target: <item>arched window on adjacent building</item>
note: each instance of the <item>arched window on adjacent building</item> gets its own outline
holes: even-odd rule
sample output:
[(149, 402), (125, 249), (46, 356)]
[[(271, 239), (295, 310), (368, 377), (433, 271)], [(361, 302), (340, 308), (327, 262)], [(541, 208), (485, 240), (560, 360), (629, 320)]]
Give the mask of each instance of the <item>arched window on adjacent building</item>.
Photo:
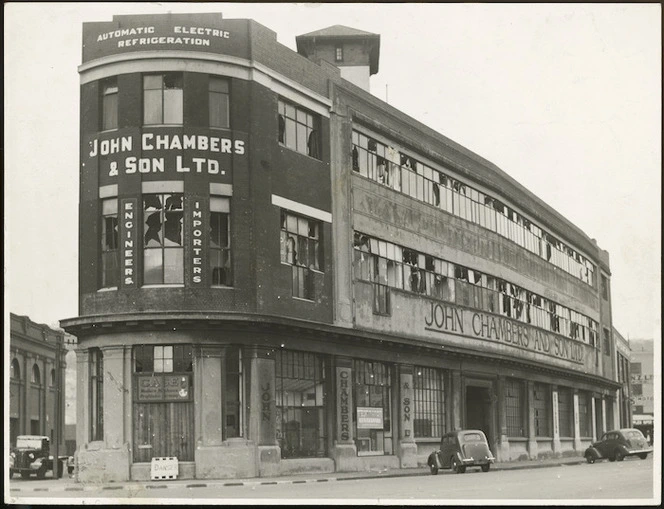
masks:
[(34, 364), (32, 369), (32, 373), (31, 382), (35, 384), (40, 385), (41, 383), (41, 379), (40, 372), (39, 368), (37, 364)]
[(20, 380), (20, 367), (19, 363), (17, 359), (13, 359), (11, 363), (10, 370), (10, 379), (15, 380)]
[(55, 387), (56, 383), (56, 374), (55, 369), (51, 369), (50, 384), (51, 387)]

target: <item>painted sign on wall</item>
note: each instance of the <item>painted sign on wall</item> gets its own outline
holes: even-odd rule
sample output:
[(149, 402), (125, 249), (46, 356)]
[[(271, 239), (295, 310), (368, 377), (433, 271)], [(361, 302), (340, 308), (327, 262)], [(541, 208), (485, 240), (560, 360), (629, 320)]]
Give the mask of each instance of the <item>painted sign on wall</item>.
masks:
[(138, 401), (187, 401), (191, 399), (190, 382), (190, 374), (174, 375), (148, 374), (150, 375), (137, 375), (136, 380), (136, 396)]
[(164, 50), (195, 51), (243, 56), (248, 54), (247, 23), (239, 23), (240, 20), (222, 20), (222, 13), (190, 14), (170, 14), (134, 15), (124, 15), (114, 16), (112, 22), (103, 22), (83, 23), (83, 62), (100, 57), (137, 51)]
[(586, 346), (578, 342), (504, 317), (457, 307), (448, 303), (432, 301), (426, 302), (423, 322), (425, 331), (474, 337), (478, 339), (509, 345), (515, 348), (542, 354), (578, 364), (583, 364)]
[(121, 286), (127, 288), (137, 287), (136, 269), (137, 251), (141, 240), (138, 236), (138, 227), (137, 223), (138, 219), (137, 199), (122, 199), (120, 202), (120, 229), (121, 265)]
[(336, 367), (337, 375), (337, 411), (338, 415), (337, 428), (337, 436), (339, 441), (344, 442), (349, 442), (352, 440), (351, 423), (351, 407), (352, 403), (351, 388), (351, 368), (345, 367)]

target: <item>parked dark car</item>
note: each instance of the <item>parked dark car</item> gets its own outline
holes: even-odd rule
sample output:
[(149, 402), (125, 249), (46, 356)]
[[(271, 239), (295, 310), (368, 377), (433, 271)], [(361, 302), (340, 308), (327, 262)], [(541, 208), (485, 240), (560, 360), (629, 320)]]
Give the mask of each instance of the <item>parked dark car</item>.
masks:
[(599, 441), (595, 442), (587, 448), (584, 455), (588, 463), (593, 463), (600, 459), (609, 459), (609, 461), (621, 461), (627, 456), (631, 456), (635, 455), (642, 459), (646, 459), (648, 454), (653, 450), (640, 430), (631, 428), (610, 431), (604, 434)]
[[(19, 473), (25, 480), (33, 474), (39, 479), (44, 479), (48, 471), (52, 471), (55, 459), (50, 453), (50, 442), (49, 437), (36, 435), (22, 435), (17, 437), (15, 449), (10, 452), (10, 478), (15, 473)], [(68, 460), (68, 456), (58, 456), (58, 476), (62, 478)]]
[(449, 468), (457, 473), (464, 473), (467, 467), (481, 467), (483, 472), (488, 472), (495, 459), (491, 451), (484, 433), (480, 430), (458, 430), (444, 434), (441, 440), (440, 450), (431, 453), (426, 462), (432, 474), (436, 475), (441, 468)]

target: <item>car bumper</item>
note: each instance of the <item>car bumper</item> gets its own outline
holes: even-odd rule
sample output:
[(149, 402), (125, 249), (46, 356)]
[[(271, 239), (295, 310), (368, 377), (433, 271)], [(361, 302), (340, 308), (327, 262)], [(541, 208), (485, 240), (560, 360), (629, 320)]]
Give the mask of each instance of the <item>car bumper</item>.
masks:
[(630, 455), (646, 454), (654, 452), (652, 448), (648, 448), (646, 449), (633, 450), (629, 450), (628, 449), (627, 454)]
[(490, 457), (486, 457), (488, 458), (475, 458), (461, 459), (463, 466), (482, 465), (489, 464), (494, 462), (496, 458)]

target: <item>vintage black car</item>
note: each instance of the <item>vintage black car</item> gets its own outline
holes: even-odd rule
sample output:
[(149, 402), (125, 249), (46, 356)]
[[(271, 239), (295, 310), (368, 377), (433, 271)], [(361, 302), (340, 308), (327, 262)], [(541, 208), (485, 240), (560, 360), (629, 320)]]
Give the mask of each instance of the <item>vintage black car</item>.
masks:
[[(17, 437), (15, 449), (10, 453), (10, 478), (15, 473), (19, 473), (24, 478), (28, 478), (34, 473), (38, 479), (43, 479), (48, 471), (53, 470), (54, 458), (50, 454), (50, 444), (49, 437), (45, 436), (31, 435), (22, 435)], [(68, 467), (68, 456), (60, 456), (59, 459), (58, 477), (62, 477), (64, 469)]]
[(609, 461), (621, 461), (627, 456), (637, 456), (642, 459), (646, 459), (648, 454), (653, 450), (639, 429), (627, 428), (610, 431), (604, 434), (599, 441), (595, 442), (585, 450), (584, 455), (588, 463), (593, 463), (600, 459), (609, 459)]
[(458, 430), (442, 435), (440, 450), (430, 454), (427, 463), (432, 474), (436, 475), (441, 468), (449, 468), (457, 473), (464, 473), (467, 467), (481, 467), (483, 472), (488, 472), (495, 459), (491, 451), (484, 433), (480, 430)]

